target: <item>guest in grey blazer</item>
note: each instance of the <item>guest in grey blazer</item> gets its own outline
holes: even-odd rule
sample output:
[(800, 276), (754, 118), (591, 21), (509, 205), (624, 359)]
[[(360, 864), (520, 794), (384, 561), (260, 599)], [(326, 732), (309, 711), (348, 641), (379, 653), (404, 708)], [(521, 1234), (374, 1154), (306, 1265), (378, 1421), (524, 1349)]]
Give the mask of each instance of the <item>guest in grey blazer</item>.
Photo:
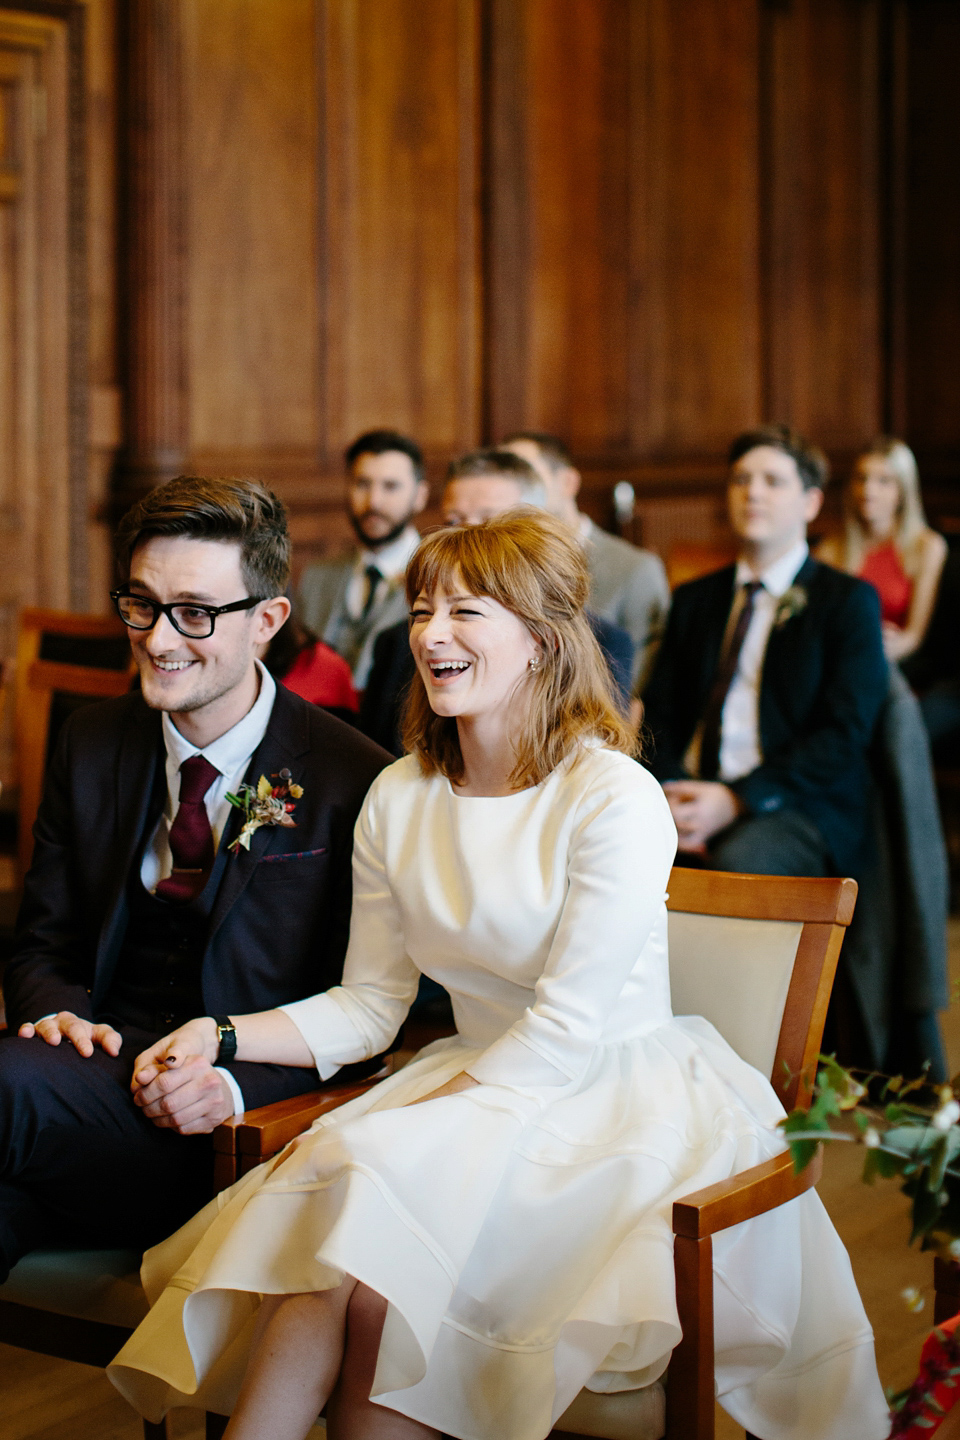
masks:
[(509, 436), (499, 448), (511, 450), (529, 462), (539, 475), (547, 491), (549, 510), (571, 526), (583, 542), (591, 580), (590, 608), (593, 613), (627, 631), (635, 646), (633, 681), (635, 695), (639, 693), (652, 666), (665, 624), (670, 598), (665, 569), (659, 557), (601, 529), (577, 507), (576, 498), (582, 481), (567, 447), (557, 436), (535, 431), (521, 431)]
[(424, 509), (428, 496), (420, 448), (412, 439), (392, 430), (374, 430), (357, 437), (345, 452), (347, 479), (345, 496), (348, 516), (359, 543), (354, 551), (308, 567), (301, 578), (298, 596), (298, 615), (303, 623), (349, 662), (356, 687), (361, 690), (366, 686), (376, 636), (408, 614), (403, 584), (406, 567), (420, 539), (412, 519)]

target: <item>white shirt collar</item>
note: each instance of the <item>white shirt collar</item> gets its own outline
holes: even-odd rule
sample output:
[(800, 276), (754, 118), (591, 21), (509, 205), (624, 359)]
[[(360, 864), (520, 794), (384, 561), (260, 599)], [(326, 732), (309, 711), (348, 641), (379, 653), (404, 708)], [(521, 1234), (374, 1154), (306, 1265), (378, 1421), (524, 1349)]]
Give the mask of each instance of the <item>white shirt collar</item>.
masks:
[(376, 567), (384, 577), (391, 580), (403, 576), (410, 560), (420, 542), (421, 537), (419, 533), (412, 525), (408, 525), (400, 535), (389, 544), (375, 551), (368, 548), (361, 549), (358, 556), (357, 569), (361, 571), (372, 565)]
[(753, 581), (759, 580), (770, 594), (778, 598), (788, 590), (808, 557), (809, 549), (806, 539), (799, 542), (765, 570), (758, 574), (743, 560), (737, 561), (736, 574), (736, 583), (738, 587)]
[(252, 707), (241, 720), (202, 751), (183, 737), (177, 729), (168, 712), (163, 712), (162, 721), (163, 737), (168, 759), (177, 771), (186, 759), (201, 753), (223, 776), (234, 776), (254, 753), (265, 735), (272, 711), (276, 692), (276, 682), (258, 659), (256, 663), (260, 681), (259, 694)]

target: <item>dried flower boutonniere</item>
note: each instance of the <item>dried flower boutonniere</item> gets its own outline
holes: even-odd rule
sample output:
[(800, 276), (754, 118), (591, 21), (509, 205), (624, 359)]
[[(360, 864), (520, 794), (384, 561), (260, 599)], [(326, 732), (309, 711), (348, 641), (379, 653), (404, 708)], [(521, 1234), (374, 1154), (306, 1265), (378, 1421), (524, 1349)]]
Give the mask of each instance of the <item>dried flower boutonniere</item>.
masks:
[(292, 817), (295, 802), (303, 795), (303, 787), (290, 781), (290, 770), (285, 769), (272, 778), (280, 784), (271, 784), (271, 780), (262, 774), (256, 787), (245, 784), (239, 787), (239, 795), (228, 794), (227, 798), (230, 803), (243, 811), (245, 819), (240, 834), (228, 848), (236, 854), (241, 847), (249, 851), (252, 836), (262, 825), (293, 827), (297, 824)]
[(799, 614), (806, 608), (808, 601), (808, 595), (806, 589), (799, 585), (792, 585), (781, 595), (776, 608), (774, 618), (774, 626), (778, 629), (787, 623), (790, 619)]

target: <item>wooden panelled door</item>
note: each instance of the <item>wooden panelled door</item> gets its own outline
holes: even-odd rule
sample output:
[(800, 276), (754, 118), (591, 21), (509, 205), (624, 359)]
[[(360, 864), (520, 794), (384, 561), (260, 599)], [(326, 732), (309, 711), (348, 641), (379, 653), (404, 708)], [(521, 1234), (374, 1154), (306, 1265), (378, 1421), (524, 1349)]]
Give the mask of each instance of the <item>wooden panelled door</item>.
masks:
[[(70, 540), (69, 431), (68, 76), (66, 24), (61, 20), (0, 8), (0, 657), (15, 655), (17, 610), (26, 604), (68, 609)], [(11, 779), (10, 704), (0, 719), (0, 779)]]

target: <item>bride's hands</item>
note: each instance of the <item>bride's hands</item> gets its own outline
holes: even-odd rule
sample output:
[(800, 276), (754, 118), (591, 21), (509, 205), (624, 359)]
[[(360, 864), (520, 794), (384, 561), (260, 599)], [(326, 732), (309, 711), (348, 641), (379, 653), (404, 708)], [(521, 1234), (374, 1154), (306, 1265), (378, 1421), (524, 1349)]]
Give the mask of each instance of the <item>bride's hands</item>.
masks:
[(193, 1019), (161, 1039), (139, 1055), (135, 1061), (132, 1088), (136, 1090), (149, 1084), (167, 1069), (175, 1068), (192, 1057), (202, 1057), (212, 1065), (216, 1060), (219, 1046), (216, 1022), (210, 1017), (200, 1017)]

